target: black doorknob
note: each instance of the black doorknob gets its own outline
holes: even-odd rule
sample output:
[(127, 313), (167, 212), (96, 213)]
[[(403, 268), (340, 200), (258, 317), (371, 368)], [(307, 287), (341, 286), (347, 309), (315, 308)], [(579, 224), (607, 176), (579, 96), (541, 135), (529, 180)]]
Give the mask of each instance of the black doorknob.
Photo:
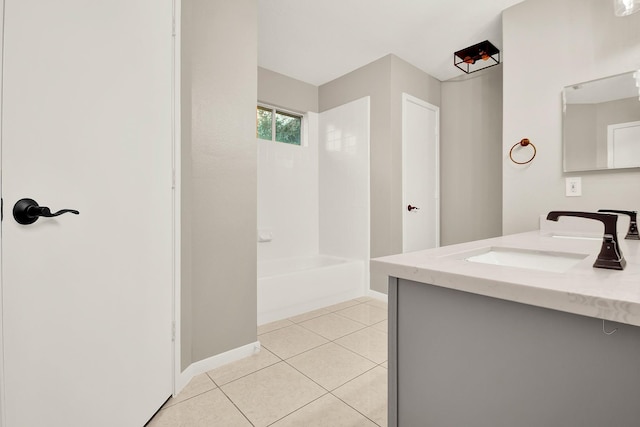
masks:
[(14, 206), (13, 211), (14, 219), (19, 223), (25, 225), (32, 224), (40, 217), (55, 217), (67, 213), (72, 213), (78, 215), (80, 211), (69, 209), (65, 209), (52, 213), (48, 207), (39, 206), (35, 200), (27, 198), (20, 199)]

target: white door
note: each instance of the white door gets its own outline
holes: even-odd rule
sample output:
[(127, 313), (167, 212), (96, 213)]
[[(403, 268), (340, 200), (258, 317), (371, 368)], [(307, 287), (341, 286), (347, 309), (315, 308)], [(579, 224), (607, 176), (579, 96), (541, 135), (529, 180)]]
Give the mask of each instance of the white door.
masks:
[(439, 246), (439, 108), (407, 94), (403, 94), (403, 129), (402, 138), (403, 160), (403, 252), (410, 252)]
[[(4, 19), (2, 95), (2, 196), (4, 204), (2, 227), (2, 323), (4, 368), (2, 382), (4, 427), (142, 427), (172, 392), (172, 63), (172, 0), (4, 0)], [(55, 212), (66, 207), (80, 212), (39, 219), (31, 225), (18, 224), (11, 213), (15, 203), (28, 197)]]

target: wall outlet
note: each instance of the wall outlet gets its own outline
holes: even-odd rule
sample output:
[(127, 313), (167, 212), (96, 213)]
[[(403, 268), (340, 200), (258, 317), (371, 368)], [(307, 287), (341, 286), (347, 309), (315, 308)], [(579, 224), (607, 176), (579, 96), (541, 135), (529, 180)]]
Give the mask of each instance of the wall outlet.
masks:
[(581, 196), (582, 194), (581, 177), (566, 177), (566, 197), (574, 197)]

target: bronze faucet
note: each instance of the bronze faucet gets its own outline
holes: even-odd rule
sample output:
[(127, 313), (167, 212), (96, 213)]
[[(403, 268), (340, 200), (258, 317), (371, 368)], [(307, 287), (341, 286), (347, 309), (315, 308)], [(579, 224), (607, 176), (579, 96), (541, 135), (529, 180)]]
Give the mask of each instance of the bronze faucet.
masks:
[(637, 222), (637, 211), (630, 211), (607, 209), (601, 209), (597, 212), (607, 212), (628, 215), (630, 218), (629, 228), (625, 239), (634, 240), (640, 240), (640, 235), (638, 231)]
[(547, 216), (547, 220), (557, 221), (560, 216), (570, 216), (596, 220), (601, 221), (604, 225), (604, 233), (602, 247), (593, 267), (619, 270), (623, 270), (626, 265), (626, 262), (619, 246), (617, 235), (617, 215), (602, 213), (587, 212), (567, 211), (551, 211)]

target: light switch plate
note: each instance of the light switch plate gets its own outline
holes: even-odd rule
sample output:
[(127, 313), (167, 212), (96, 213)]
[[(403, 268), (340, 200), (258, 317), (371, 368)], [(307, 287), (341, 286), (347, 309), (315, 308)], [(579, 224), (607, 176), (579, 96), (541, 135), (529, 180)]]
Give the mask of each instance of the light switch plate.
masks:
[(577, 197), (582, 195), (581, 177), (566, 177), (566, 197)]

